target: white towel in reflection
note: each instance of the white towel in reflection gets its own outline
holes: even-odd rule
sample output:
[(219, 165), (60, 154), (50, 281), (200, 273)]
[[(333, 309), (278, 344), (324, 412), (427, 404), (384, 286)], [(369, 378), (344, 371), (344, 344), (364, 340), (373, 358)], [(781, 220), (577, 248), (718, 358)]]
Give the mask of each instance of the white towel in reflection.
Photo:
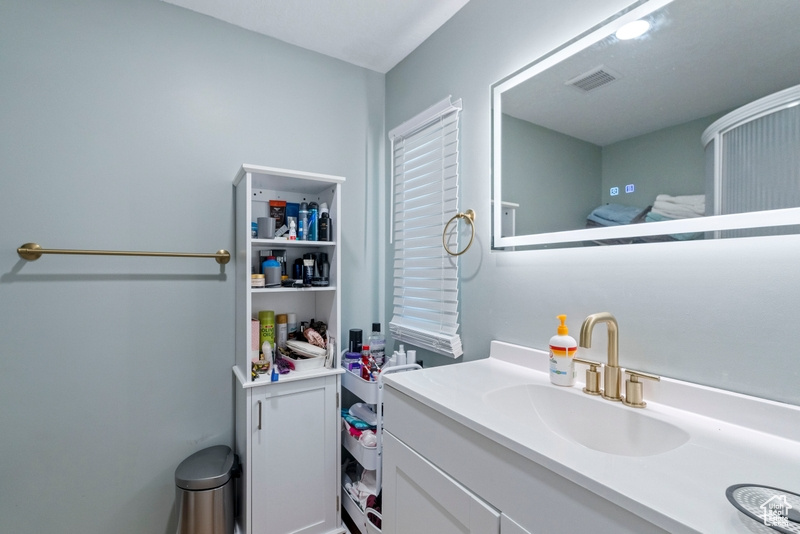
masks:
[(651, 212), (671, 218), (686, 218), (699, 217), (705, 215), (705, 195), (694, 195), (672, 196), (664, 194), (657, 195)]

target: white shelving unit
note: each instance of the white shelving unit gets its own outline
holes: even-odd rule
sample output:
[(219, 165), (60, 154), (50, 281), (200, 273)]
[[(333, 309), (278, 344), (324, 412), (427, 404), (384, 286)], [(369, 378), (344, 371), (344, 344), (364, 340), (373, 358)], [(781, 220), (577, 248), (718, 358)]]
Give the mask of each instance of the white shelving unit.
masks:
[[(365, 403), (373, 406), (377, 417), (376, 433), (377, 443), (375, 447), (366, 447), (357, 439), (350, 435), (345, 426), (341, 423), (341, 438), (342, 446), (364, 469), (376, 471), (376, 487), (379, 493), (382, 487), (383, 415), (383, 383), (381, 379), (385, 374), (422, 368), (416, 364), (410, 364), (385, 369), (381, 372), (377, 381), (366, 381), (356, 374), (349, 371), (344, 372), (342, 380), (342, 386)], [(375, 512), (368, 508), (362, 509), (350, 495), (346, 489), (342, 486), (342, 500), (344, 508), (361, 534), (374, 534), (382, 532), (369, 520), (368, 515)]]
[[(337, 355), (330, 366), (291, 372), (272, 383), (267, 375), (253, 379), (251, 375), (251, 321), (262, 310), (297, 314), (298, 321), (320, 320), (326, 322), (328, 335), (338, 344), (340, 339), (341, 298), (338, 285), (340, 269), (339, 229), (342, 177), (243, 164), (234, 180), (236, 207), (236, 259), (235, 380), (235, 448), (243, 467), (239, 490), (239, 510), (237, 516), (237, 531), (246, 534), (339, 534), (345, 532), (341, 521), (339, 404), (342, 370)], [(285, 239), (258, 239), (252, 237), (251, 223), (269, 215), (269, 200), (327, 203), (333, 224), (332, 241), (292, 241)], [(307, 252), (327, 252), (330, 266), (330, 285), (325, 287), (293, 288), (251, 288), (251, 275), (261, 250), (286, 250), (287, 266)]]

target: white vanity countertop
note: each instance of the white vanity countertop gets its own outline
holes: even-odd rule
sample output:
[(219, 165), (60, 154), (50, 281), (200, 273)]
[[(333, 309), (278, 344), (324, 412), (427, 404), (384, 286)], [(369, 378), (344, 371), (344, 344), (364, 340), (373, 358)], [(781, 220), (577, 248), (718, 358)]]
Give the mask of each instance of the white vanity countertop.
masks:
[[(690, 434), (688, 442), (670, 451), (652, 456), (622, 456), (596, 451), (555, 434), (537, 417), (526, 418), (523, 425), (517, 418), (502, 415), (483, 400), (490, 392), (516, 385), (541, 384), (557, 388), (549, 382), (547, 352), (494, 341), (490, 358), (459, 364), (389, 375), (385, 379), (387, 384), (490, 439), (671, 532), (732, 533), (749, 533), (753, 531), (726, 498), (725, 491), (730, 485), (748, 483), (775, 487), (800, 494), (800, 407), (664, 378), (661, 382), (645, 381), (646, 415), (674, 424)], [(568, 392), (584, 396), (578, 384)], [(598, 397), (588, 397), (589, 401), (610, 403)], [(637, 410), (618, 403), (612, 403), (620, 409)], [(579, 365), (578, 376), (582, 377), (585, 367)]]

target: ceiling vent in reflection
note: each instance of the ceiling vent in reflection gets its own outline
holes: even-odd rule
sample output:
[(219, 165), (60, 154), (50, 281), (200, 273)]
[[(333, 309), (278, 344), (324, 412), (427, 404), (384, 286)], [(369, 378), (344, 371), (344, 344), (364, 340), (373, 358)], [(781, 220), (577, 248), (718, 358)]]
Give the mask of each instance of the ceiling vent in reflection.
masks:
[(608, 85), (622, 77), (619, 74), (601, 65), (566, 82), (564, 84), (573, 87), (583, 92), (589, 92)]

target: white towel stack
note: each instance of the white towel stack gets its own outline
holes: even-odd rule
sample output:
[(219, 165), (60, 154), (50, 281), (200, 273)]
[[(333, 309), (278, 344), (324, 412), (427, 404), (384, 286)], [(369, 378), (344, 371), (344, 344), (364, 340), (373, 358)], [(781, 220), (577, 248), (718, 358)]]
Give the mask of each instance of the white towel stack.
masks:
[(672, 196), (664, 194), (660, 194), (656, 198), (651, 211), (662, 216), (673, 219), (699, 217), (705, 215), (705, 195), (694, 195)]

